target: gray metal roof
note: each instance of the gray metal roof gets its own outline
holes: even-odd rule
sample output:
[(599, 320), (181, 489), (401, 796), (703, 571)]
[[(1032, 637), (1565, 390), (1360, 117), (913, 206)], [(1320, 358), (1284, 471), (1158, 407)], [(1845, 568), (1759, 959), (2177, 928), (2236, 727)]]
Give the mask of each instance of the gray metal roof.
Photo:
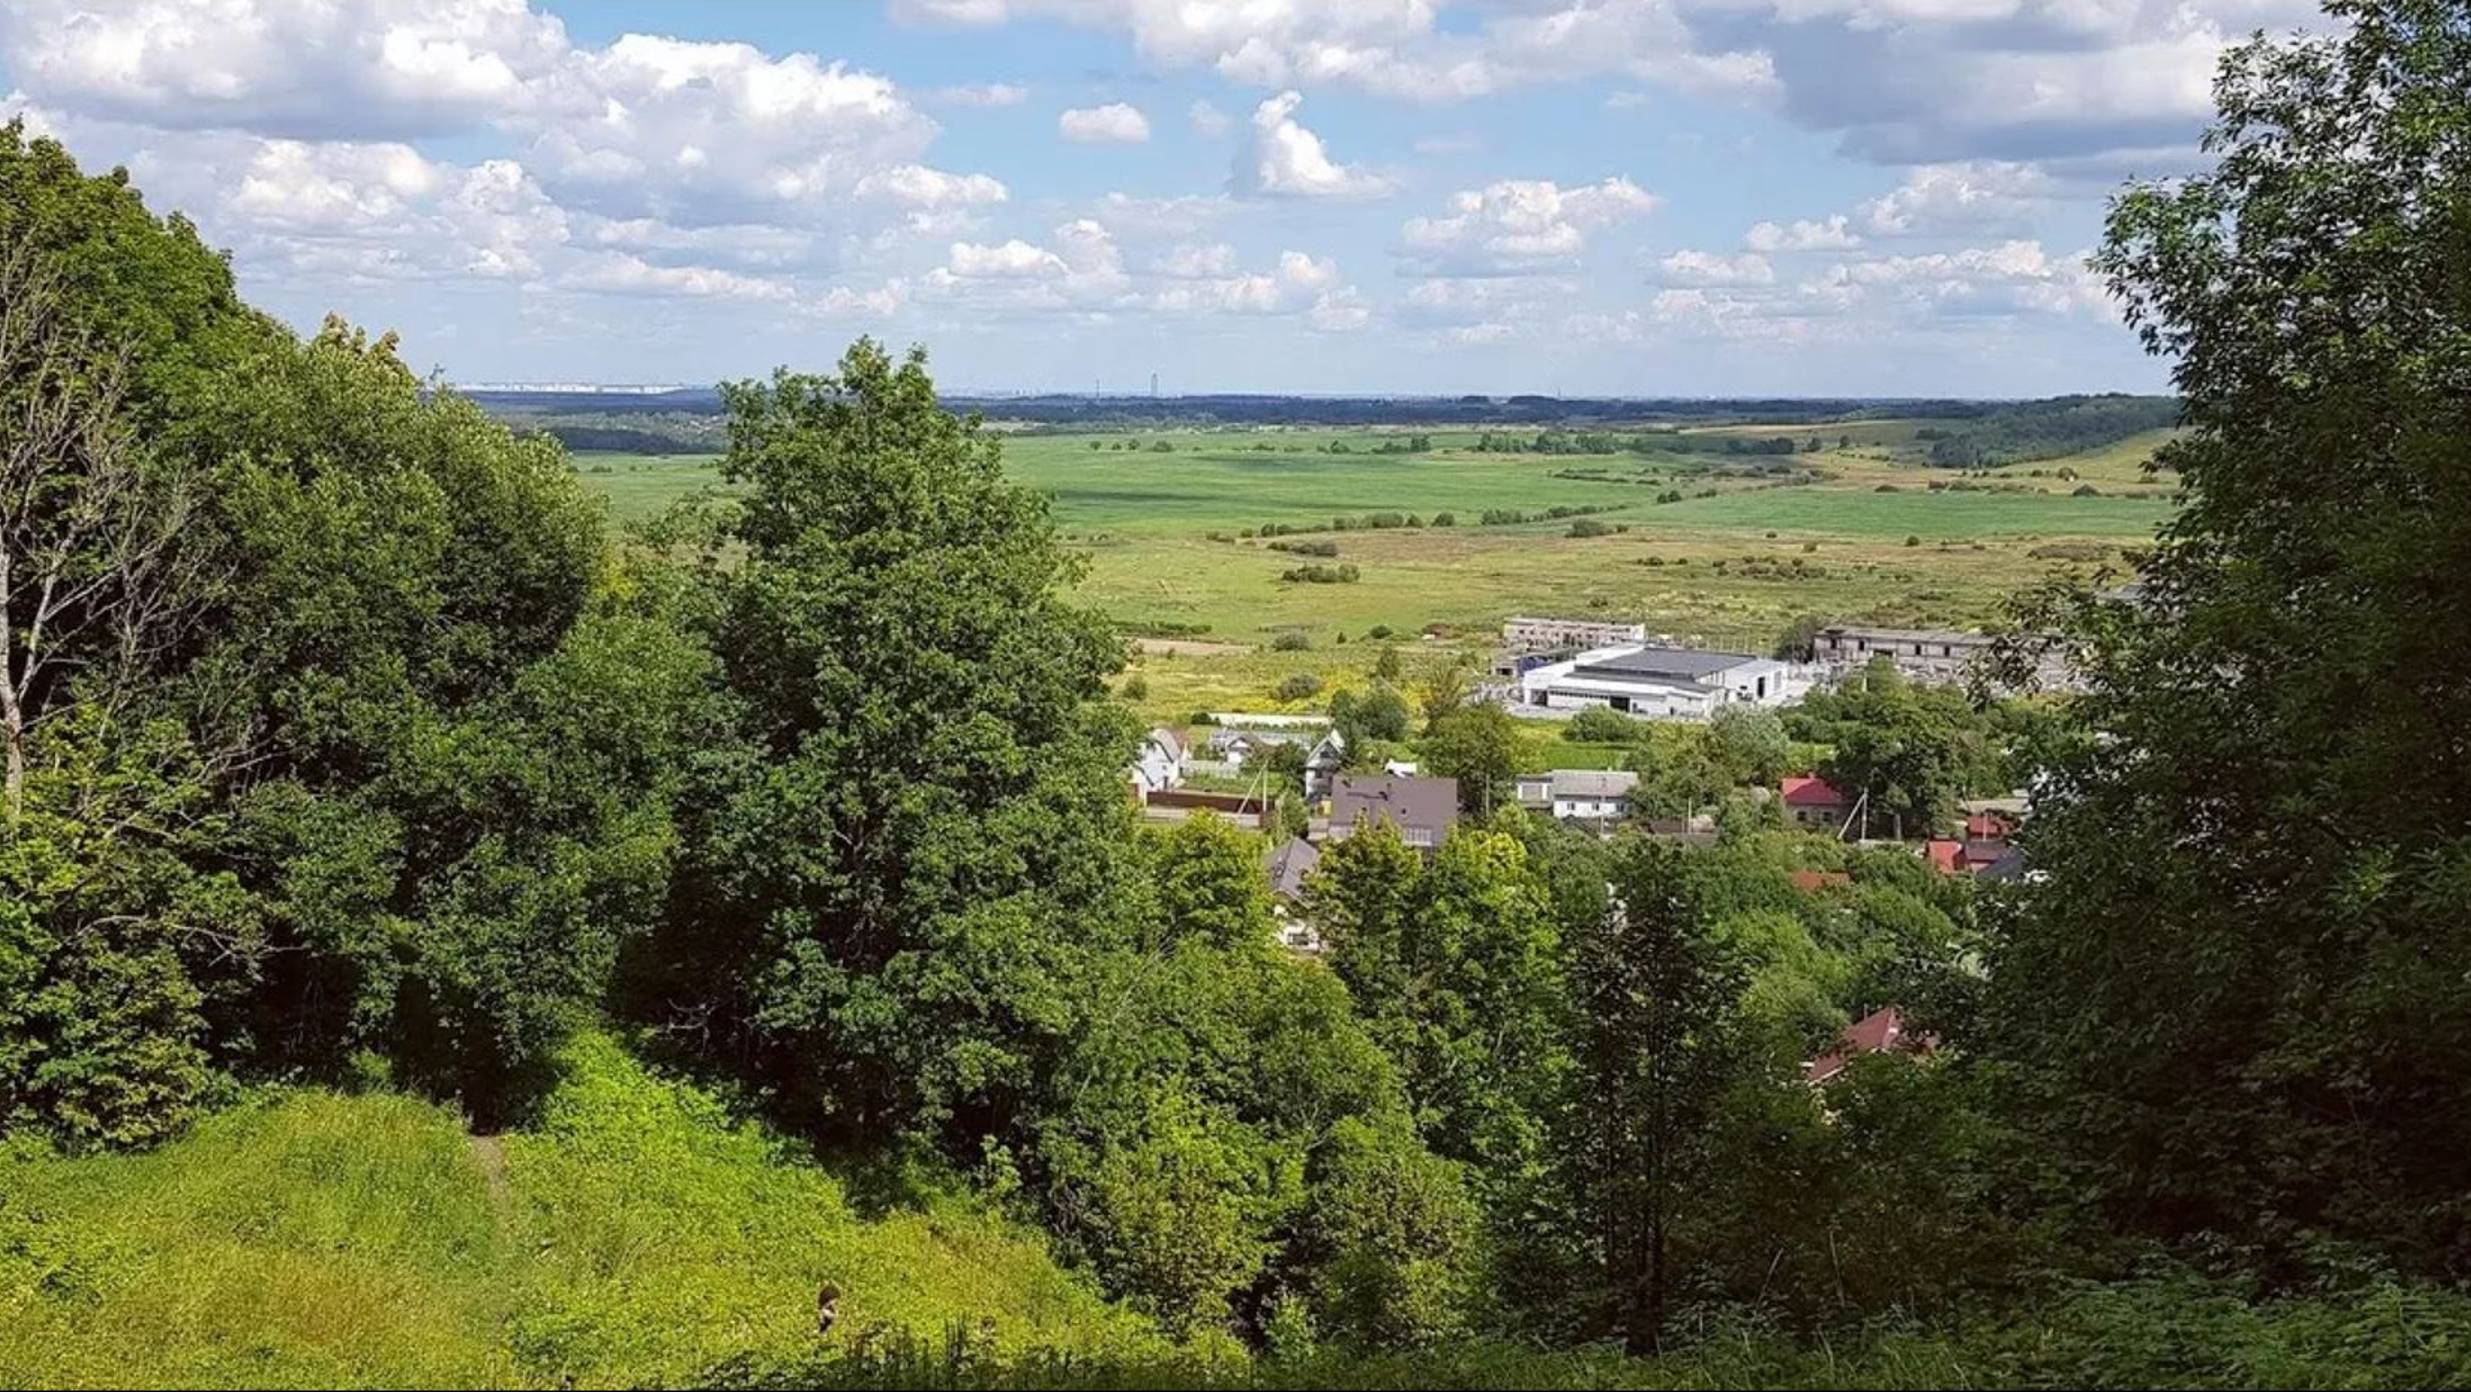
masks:
[(1550, 774), (1552, 795), (1558, 798), (1608, 798), (1626, 795), (1639, 784), (1639, 776), (1636, 772), (1616, 770), (1555, 770)]
[(1266, 870), (1273, 894), (1292, 899), (1301, 896), (1305, 878), (1317, 865), (1322, 853), (1315, 847), (1303, 839), (1292, 839), (1268, 851), (1266, 859)]
[(1690, 682), (1720, 673), (1758, 659), (1749, 654), (1680, 648), (1646, 647), (1632, 652), (1621, 653), (1576, 667), (1571, 675), (1582, 677), (1641, 677)]

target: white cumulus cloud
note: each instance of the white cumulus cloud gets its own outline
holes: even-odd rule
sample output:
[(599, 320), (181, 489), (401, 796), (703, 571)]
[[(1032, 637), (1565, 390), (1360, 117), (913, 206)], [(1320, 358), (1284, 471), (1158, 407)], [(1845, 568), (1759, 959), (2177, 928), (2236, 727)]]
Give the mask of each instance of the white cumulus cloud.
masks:
[(1447, 216), (1409, 218), (1400, 236), (1408, 253), (1427, 273), (1441, 275), (1516, 275), (1569, 265), (1584, 249), (1590, 232), (1653, 213), (1661, 200), (1624, 177), (1609, 177), (1595, 184), (1564, 188), (1551, 180), (1507, 180), (1453, 195)]
[(1141, 143), (1148, 140), (1150, 133), (1149, 122), (1140, 110), (1126, 103), (1116, 102), (1095, 107), (1065, 109), (1059, 116), (1059, 132), (1065, 140), (1079, 143)]
[(1305, 198), (1357, 198), (1377, 196), (1390, 190), (1388, 179), (1332, 159), (1319, 136), (1301, 124), (1294, 116), (1303, 99), (1299, 92), (1290, 89), (1262, 102), (1253, 114), (1249, 136), (1235, 158), (1232, 183), (1238, 193), (1257, 196)]
[(1765, 257), (1753, 251), (1730, 256), (1696, 250), (1681, 250), (1668, 255), (1659, 264), (1663, 280), (1671, 284), (1687, 286), (1737, 286), (1770, 284), (1775, 278), (1773, 267)]

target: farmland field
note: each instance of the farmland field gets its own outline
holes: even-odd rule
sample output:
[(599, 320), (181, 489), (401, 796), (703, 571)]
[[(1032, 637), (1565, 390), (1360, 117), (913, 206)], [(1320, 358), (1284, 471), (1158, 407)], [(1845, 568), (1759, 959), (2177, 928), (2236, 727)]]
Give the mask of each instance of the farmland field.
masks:
[[(1596, 455), (1480, 452), (1475, 430), (1424, 431), (1429, 449), (1407, 453), (1404, 430), (1199, 430), (1007, 436), (1004, 460), (1015, 477), (1052, 495), (1065, 539), (1089, 560), (1082, 595), (1136, 631), (1208, 638), (1234, 651), (1138, 654), (1143, 707), (1163, 716), (1204, 706), (1266, 708), (1279, 677), (1303, 669), (1343, 685), (1366, 667), (1382, 629), (1427, 651), (1425, 663), (1476, 652), (1506, 614), (1533, 610), (1621, 618), (1708, 644), (1764, 651), (1794, 616), (1963, 627), (1994, 619), (2007, 596), (2050, 576), (2119, 568), (2170, 514), (2169, 481), (2147, 476), (2142, 465), (2168, 432), (2152, 432), (2081, 454), (1970, 472), (1928, 467), (1917, 456), (1928, 421), (1863, 421), (1815, 427), (1733, 426), (1678, 432), (1669, 451)], [(576, 463), (621, 521), (641, 518), (719, 477), (711, 456), (585, 454)], [(1337, 557), (1290, 555), (1254, 532), (1271, 525), (1337, 546)], [(1727, 452), (1734, 442), (1782, 434), (1820, 447), (1783, 456)], [(1280, 578), (1301, 565), (1355, 566), (1353, 583), (1310, 583)], [(1382, 512), (1421, 524), (1332, 529)], [(1311, 649), (1270, 651), (1271, 637), (1301, 631)], [(1586, 510), (1585, 536), (1551, 509)], [(1486, 512), (1528, 514), (1529, 521), (1482, 525)]]

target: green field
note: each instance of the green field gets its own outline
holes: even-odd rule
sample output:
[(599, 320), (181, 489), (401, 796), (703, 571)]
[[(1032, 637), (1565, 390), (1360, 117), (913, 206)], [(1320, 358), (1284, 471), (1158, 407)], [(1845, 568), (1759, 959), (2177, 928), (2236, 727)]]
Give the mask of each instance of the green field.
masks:
[[(151, 1153), (63, 1159), (30, 1141), (0, 1155), (0, 1385), (15, 1387), (231, 1386), (235, 1387), (683, 1385), (732, 1356), (798, 1357), (847, 1348), (877, 1330), (937, 1339), (948, 1325), (984, 1326), (998, 1347), (1062, 1347), (1136, 1358), (1164, 1351), (1148, 1326), (1051, 1262), (1042, 1239), (957, 1200), (923, 1197), (862, 1215), (842, 1180), (690, 1086), (655, 1079), (610, 1039), (588, 1035), (569, 1051), (566, 1079), (533, 1129), (473, 1138), (455, 1113), (402, 1095), (295, 1090), (216, 1114), (186, 1138)], [(827, 1280), (844, 1289), (840, 1319), (828, 1341), (815, 1334), (815, 1292)]]
[[(1798, 428), (1744, 424), (1682, 433), (1706, 448), (1679, 454), (1551, 455), (1476, 452), (1474, 431), (1431, 431), (1429, 453), (1373, 453), (1406, 431), (1183, 430), (1128, 434), (1009, 434), (1003, 444), (1009, 470), (1052, 496), (1066, 539), (1089, 559), (1082, 595), (1134, 629), (1215, 640), (1229, 650), (1140, 657), (1153, 715), (1178, 715), (1200, 706), (1261, 708), (1280, 675), (1310, 669), (1340, 679), (1364, 666), (1366, 633), (1377, 625), (1476, 652), (1506, 614), (1532, 610), (1622, 618), (1707, 644), (1764, 650), (1796, 614), (1889, 624), (1968, 626), (1997, 617), (2004, 599), (2055, 574), (2087, 576), (2147, 542), (2170, 513), (2169, 480), (2148, 478), (2142, 465), (2168, 432), (2150, 432), (2086, 454), (1966, 474), (1913, 462), (1918, 420), (1893, 420)], [(718, 478), (709, 456), (580, 455), (578, 466), (620, 519), (637, 519)], [(1458, 526), (1315, 532), (1360, 573), (1354, 584), (1282, 581), (1281, 573), (1311, 561), (1241, 534), (1268, 524), (1321, 527), (1369, 513), (1454, 514)], [(1785, 434), (1823, 444), (1786, 462), (1817, 476), (1789, 484), (1737, 474), (1758, 458), (1724, 453), (1726, 439)], [(1569, 520), (1474, 526), (1488, 508), (1540, 513), (1555, 506), (1596, 508), (1613, 535), (1573, 538)], [(1310, 634), (1318, 654), (1269, 653), (1258, 647), (1289, 629)], [(1639, 482), (1557, 477), (1575, 469)]]

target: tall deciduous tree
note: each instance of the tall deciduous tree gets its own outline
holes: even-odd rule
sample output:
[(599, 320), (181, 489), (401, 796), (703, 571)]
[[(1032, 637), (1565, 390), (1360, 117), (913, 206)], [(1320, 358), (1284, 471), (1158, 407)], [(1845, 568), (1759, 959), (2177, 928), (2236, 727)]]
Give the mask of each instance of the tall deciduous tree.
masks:
[(2457, 0), (2334, 0), (2339, 36), (2249, 42), (2223, 58), (2208, 173), (2123, 194), (2097, 261), (2151, 350), (2170, 359), (2189, 429), (2157, 458), (2183, 481), (2182, 506), (2144, 570), (2144, 603), (2088, 603), (2075, 616), (2094, 687), (2080, 707), (2094, 731), (2040, 798), (2030, 847), (2049, 880), (2005, 926), (1993, 960), (1995, 1044), (2047, 1092), (2053, 1148), (2075, 1159), (2108, 1218), (2166, 1234), (2217, 1233), (2289, 1255), (2308, 1232), (2367, 1238), (2412, 1261), (2458, 1273), (2471, 1268), (2471, 1209), (2458, 1158), (2471, 1148), (2471, 855), (2471, 658), (2471, 8)]
[(727, 476), (747, 493), (710, 544), (709, 629), (737, 715), (734, 747), (708, 760), (693, 796), (692, 873), (676, 903), (672, 960), (693, 963), (676, 1008), (716, 1004), (732, 1035), (792, 1097), (847, 1127), (911, 1127), (958, 1142), (1006, 1129), (1083, 1020), (1089, 954), (1126, 936), (1113, 904), (1131, 837), (1120, 772), (1132, 746), (1129, 716), (1105, 698), (1104, 679), (1121, 666), (1123, 644), (1101, 617), (1066, 601), (1077, 565), (1057, 543), (1045, 498), (1004, 478), (996, 438), (940, 407), (920, 353), (899, 361), (862, 339), (829, 377), (792, 374), (730, 386)]

